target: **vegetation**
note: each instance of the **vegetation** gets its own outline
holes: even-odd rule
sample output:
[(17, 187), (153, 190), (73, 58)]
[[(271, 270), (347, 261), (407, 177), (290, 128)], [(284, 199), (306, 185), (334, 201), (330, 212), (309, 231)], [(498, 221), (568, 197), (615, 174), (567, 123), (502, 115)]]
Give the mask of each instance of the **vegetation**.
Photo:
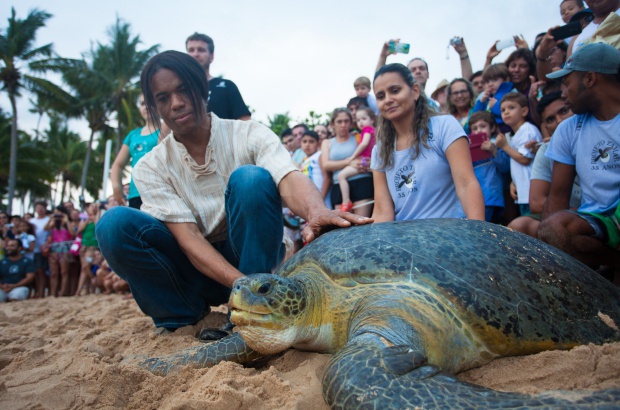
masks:
[[(116, 153), (120, 148), (124, 137), (129, 130), (141, 125), (141, 119), (136, 106), (139, 90), (139, 76), (143, 66), (158, 50), (158, 44), (142, 50), (139, 36), (132, 35), (130, 25), (120, 19), (107, 29), (107, 43), (98, 43), (79, 60), (61, 58), (54, 54), (52, 43), (35, 48), (36, 34), (52, 16), (48, 13), (37, 9), (30, 11), (25, 19), (18, 19), (13, 8), (6, 29), (0, 31), (0, 79), (3, 91), (8, 95), (12, 111), (10, 116), (0, 110), (0, 150), (11, 154), (0, 156), (0, 195), (6, 202), (6, 209), (10, 214), (14, 196), (52, 199), (52, 187), (59, 186), (60, 194), (55, 196), (61, 200), (69, 199), (71, 190), (80, 189), (82, 197), (85, 191), (97, 198), (101, 188), (105, 140), (113, 139)], [(39, 120), (33, 136), (19, 130), (16, 100), (26, 94), (30, 94), (31, 112), (39, 114)], [(91, 130), (87, 140), (68, 130), (66, 121), (71, 118), (84, 118)], [(43, 77), (46, 72), (61, 73), (62, 84), (55, 84)], [(43, 132), (40, 128), (41, 120), (46, 114), (50, 119), (49, 128)]]

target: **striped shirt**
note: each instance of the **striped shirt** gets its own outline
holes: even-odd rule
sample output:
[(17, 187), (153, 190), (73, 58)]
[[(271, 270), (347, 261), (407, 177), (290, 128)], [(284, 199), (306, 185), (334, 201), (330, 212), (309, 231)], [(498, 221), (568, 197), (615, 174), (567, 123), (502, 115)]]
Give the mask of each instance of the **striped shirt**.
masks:
[(210, 140), (206, 150), (204, 165), (198, 165), (188, 152), (183, 144), (175, 140), (173, 134), (169, 135), (139, 162), (132, 172), (133, 177), (143, 202), (141, 210), (163, 222), (182, 223), (196, 223), (204, 236), (212, 243), (226, 239), (226, 224), (224, 200), (225, 192), (231, 173), (242, 165), (256, 165), (265, 169), (270, 173), (276, 185), (289, 173), (297, 170), (291, 160), (290, 155), (273, 132), (265, 126), (255, 121), (223, 120), (211, 113), (212, 120)]

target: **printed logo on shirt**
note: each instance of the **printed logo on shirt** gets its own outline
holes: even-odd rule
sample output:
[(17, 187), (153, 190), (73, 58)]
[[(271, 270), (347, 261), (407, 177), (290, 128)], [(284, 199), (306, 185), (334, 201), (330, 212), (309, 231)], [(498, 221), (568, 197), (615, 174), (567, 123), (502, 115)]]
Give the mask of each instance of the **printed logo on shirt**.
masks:
[(19, 274), (20, 269), (18, 265), (11, 265), (9, 268), (9, 274)]
[(620, 168), (620, 148), (612, 141), (601, 140), (593, 148), (591, 152), (591, 158), (592, 170), (607, 170)]
[(417, 192), (416, 179), (415, 174), (415, 170), (414, 165), (406, 165), (400, 169), (395, 173), (393, 182), (395, 189), (398, 198), (404, 198), (411, 192)]
[(221, 81), (216, 87), (222, 88), (226, 88), (226, 83), (223, 81)]

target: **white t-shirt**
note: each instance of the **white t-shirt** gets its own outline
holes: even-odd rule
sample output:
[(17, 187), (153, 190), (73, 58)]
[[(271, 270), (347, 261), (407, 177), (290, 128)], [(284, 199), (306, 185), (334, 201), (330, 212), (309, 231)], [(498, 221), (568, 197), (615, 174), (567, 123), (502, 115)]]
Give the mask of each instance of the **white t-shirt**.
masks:
[[(577, 50), (584, 45), (585, 41), (591, 38), (601, 24), (596, 24), (592, 21), (587, 25), (577, 37), (573, 45), (572, 54)], [(620, 8), (615, 13), (620, 16)]]
[[(517, 189), (517, 194), (518, 198), (516, 203), (521, 204), (529, 204), (529, 197), (530, 181), (532, 166), (532, 161), (527, 165), (522, 165), (512, 158), (510, 160), (511, 176)], [(542, 137), (540, 132), (532, 123), (525, 122), (512, 137), (510, 141), (510, 146), (521, 154), (527, 158), (533, 159), (534, 157), (530, 149), (526, 148), (525, 145), (530, 140), (542, 141)]]
[[(308, 176), (312, 181), (321, 193), (321, 191), (324, 178), (319, 163), (319, 158), (322, 151), (319, 150), (314, 154), (309, 157), (305, 158), (300, 168), (301, 172)], [(326, 206), (330, 209), (332, 208), (331, 201), (331, 197), (329, 193), (325, 199)]]
[(582, 189), (582, 200), (578, 211), (608, 215), (614, 212), (620, 201), (620, 113), (614, 119), (607, 121), (600, 121), (590, 114), (575, 115), (559, 124), (551, 140), (545, 155), (555, 161), (574, 166)]
[(49, 234), (49, 231), (44, 230), (44, 228), (47, 224), (50, 218), (48, 215), (43, 218), (39, 218), (35, 217), (30, 219), (30, 223), (35, 226), (35, 233), (36, 239), (34, 252), (37, 253), (41, 252), (40, 248), (46, 241)]
[(455, 118), (450, 115), (439, 115), (430, 118), (430, 134), (427, 142), (429, 149), (420, 144), (420, 153), (415, 160), (411, 160), (411, 153), (409, 149), (393, 152), (394, 166), (386, 169), (381, 162), (378, 155), (379, 143), (372, 150), (371, 169), (385, 173), (389, 191), (395, 206), (395, 220), (405, 220), (435, 218), (459, 218), (465, 216), (463, 209), (457, 196), (451, 171), (445, 152), (452, 143), (460, 138), (466, 138), (464, 130)]

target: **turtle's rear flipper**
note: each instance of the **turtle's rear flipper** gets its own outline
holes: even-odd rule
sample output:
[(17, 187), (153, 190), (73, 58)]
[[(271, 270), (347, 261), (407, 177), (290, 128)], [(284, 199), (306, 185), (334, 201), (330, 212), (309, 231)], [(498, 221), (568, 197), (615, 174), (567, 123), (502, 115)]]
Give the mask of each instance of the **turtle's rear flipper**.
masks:
[(237, 333), (210, 344), (205, 344), (183, 350), (171, 355), (158, 358), (150, 358), (139, 363), (139, 365), (156, 374), (165, 375), (183, 366), (190, 365), (201, 368), (210, 367), (215, 365), (222, 361), (230, 361), (238, 363), (246, 363), (264, 356), (250, 348), (238, 333)]
[(441, 373), (436, 366), (424, 364), (423, 355), (415, 352), (404, 346), (384, 347), (368, 338), (352, 340), (332, 358), (326, 367), (323, 379), (323, 396), (328, 405), (336, 409), (362, 408), (366, 409), (439, 408), (545, 408), (554, 409), (612, 408), (620, 405), (620, 389), (611, 389), (595, 392), (556, 392), (535, 396), (512, 393), (501, 392), (462, 382), (450, 375)]

